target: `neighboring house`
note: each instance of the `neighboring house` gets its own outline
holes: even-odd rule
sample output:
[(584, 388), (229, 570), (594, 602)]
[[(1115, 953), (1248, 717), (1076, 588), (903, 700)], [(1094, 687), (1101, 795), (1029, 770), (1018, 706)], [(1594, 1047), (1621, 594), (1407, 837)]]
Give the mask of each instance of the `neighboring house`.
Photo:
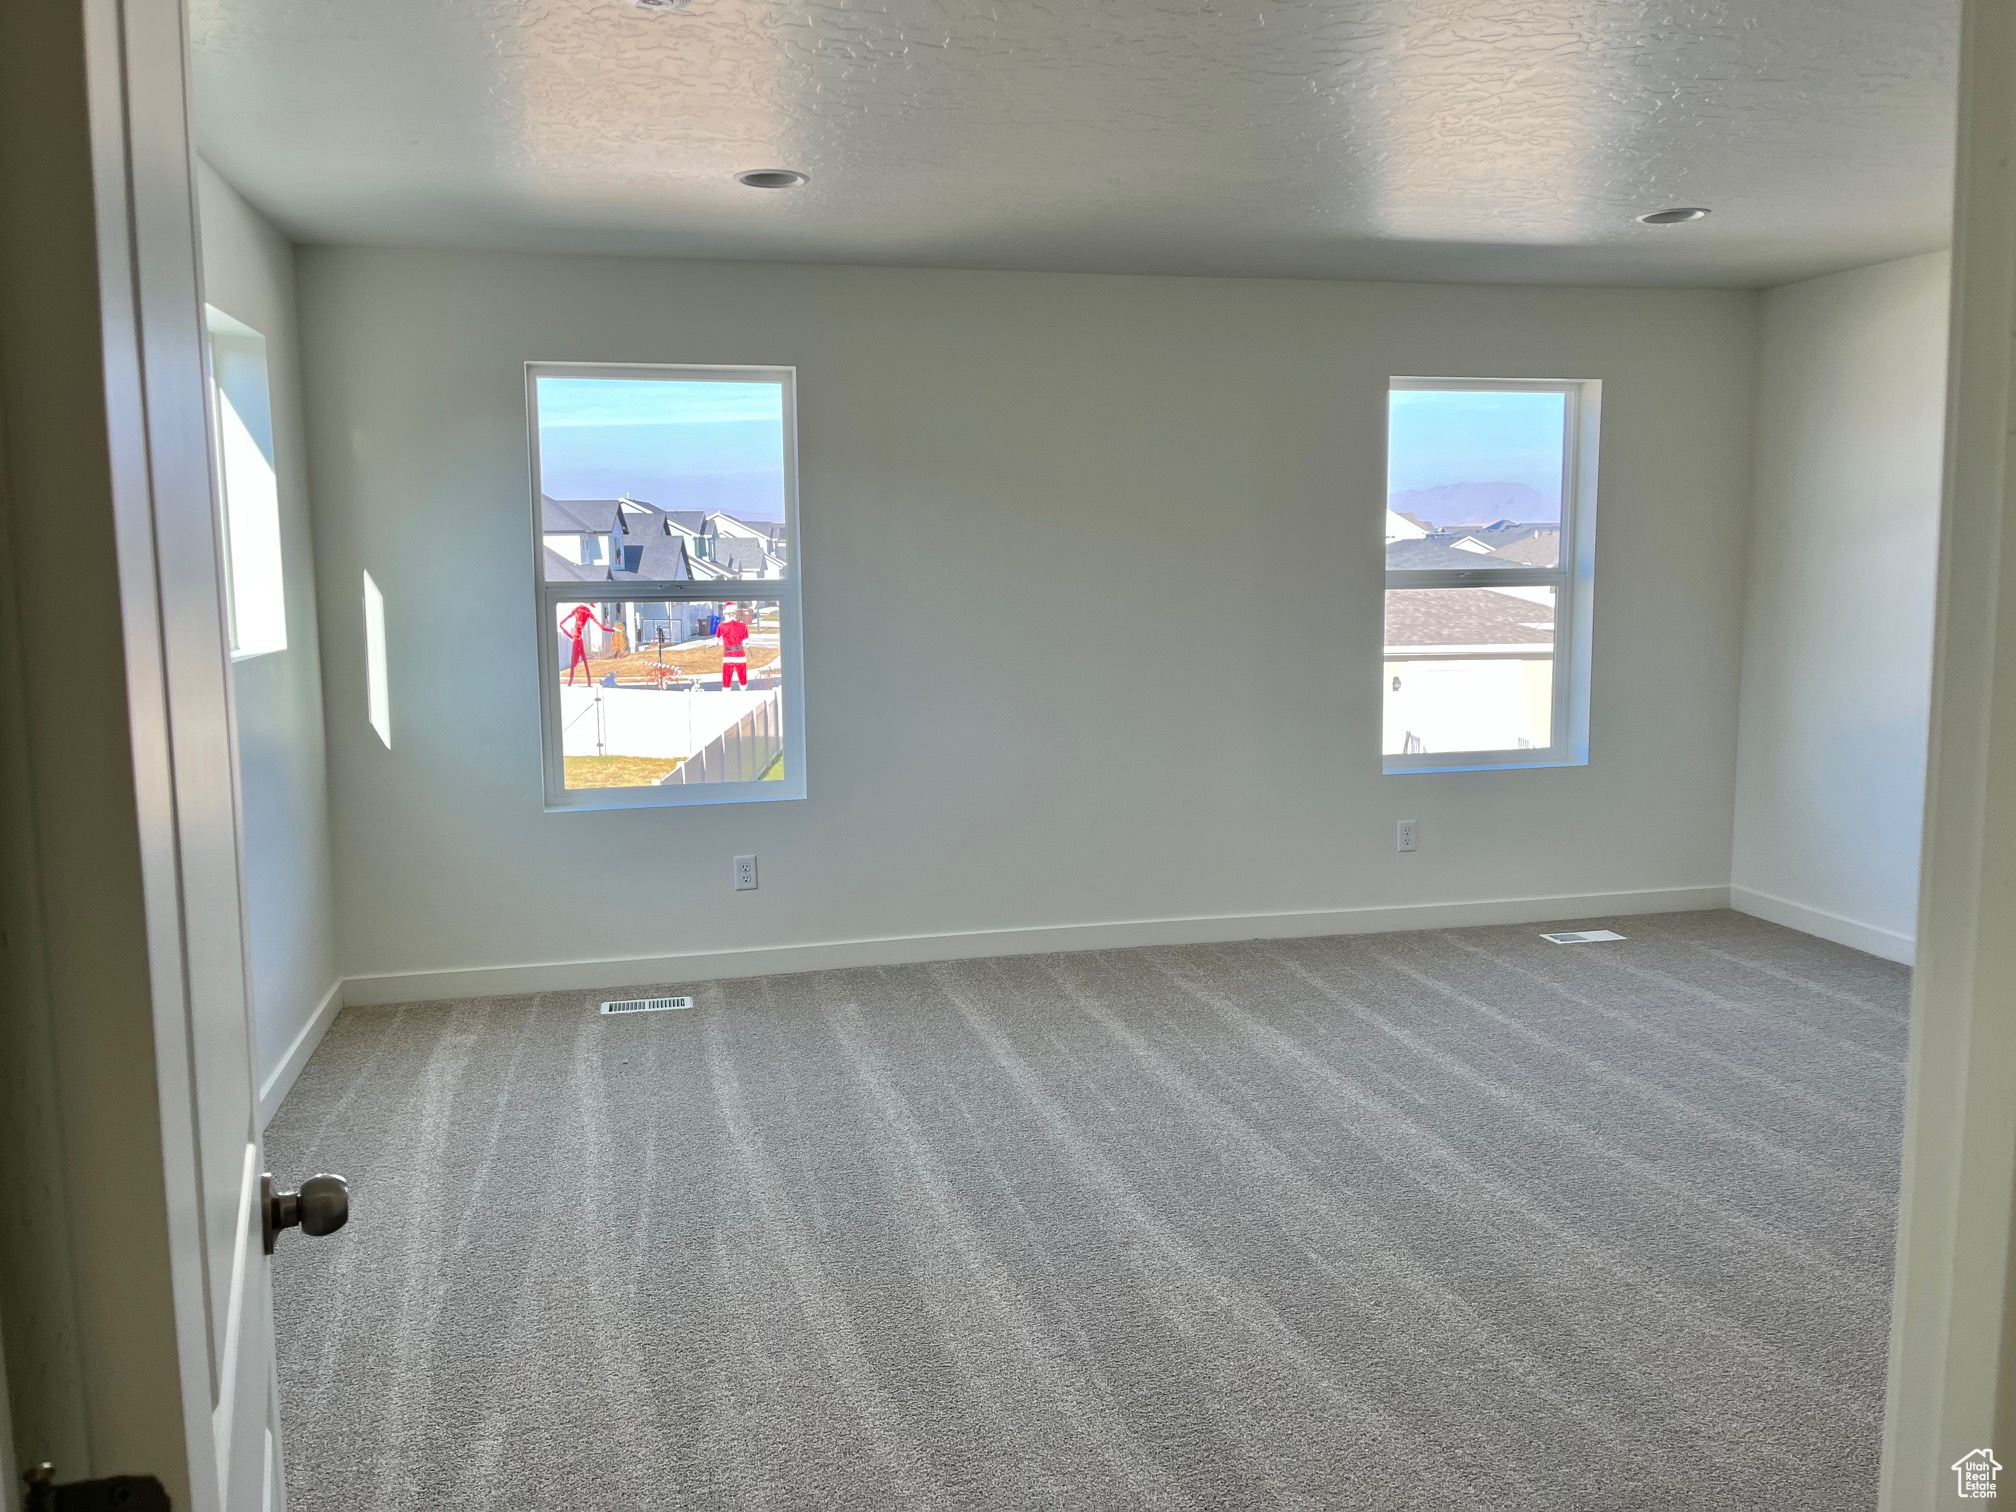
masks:
[(627, 532), (620, 500), (610, 499), (558, 500), (542, 494), (542, 538), (550, 560), (554, 554), (570, 565), (606, 568), (612, 564), (616, 540)]
[(1448, 533), (1454, 548), (1476, 554), (1489, 555), (1527, 565), (1551, 565), (1558, 560), (1559, 528), (1557, 524), (1499, 521), (1483, 526), (1458, 528)]
[(1402, 569), (1457, 570), (1475, 573), (1475, 587), (1390, 589), (1385, 595), (1385, 696), (1383, 748), (1392, 754), (1545, 747), (1550, 743), (1553, 699), (1554, 608), (1547, 587), (1497, 586), (1488, 581), (1499, 552), (1481, 542), (1515, 533), (1522, 541), (1540, 540), (1541, 531), (1525, 529), (1397, 542), (1387, 547), (1389, 565)]
[(749, 522), (724, 512), (714, 512), (707, 516), (714, 553), (707, 559), (735, 564), (734, 576), (773, 578), (782, 577), (784, 564), (784, 525), (771, 522)]
[[(1430, 570), (1471, 570), (1494, 562), (1522, 566), (1553, 566), (1559, 561), (1560, 527), (1553, 522), (1529, 523), (1501, 521), (1488, 524), (1425, 532), (1421, 537), (1387, 537), (1386, 564), (1391, 569)], [(1389, 513), (1389, 533), (1393, 516)]]
[[(774, 579), (783, 575), (784, 525), (745, 521), (719, 512), (668, 510), (628, 495), (615, 499), (563, 500), (541, 495), (541, 527), (546, 581), (607, 585), (604, 597), (582, 599), (603, 623), (615, 624), (619, 615), (632, 649), (654, 644), (661, 630), (668, 643), (704, 638), (711, 633), (712, 604), (621, 598), (622, 585), (652, 582), (694, 582)], [(601, 655), (608, 647), (603, 633), (590, 626), (585, 636), (589, 652)]]
[(636, 539), (672, 538), (682, 542), (693, 580), (781, 578), (785, 529), (782, 523), (745, 521), (724, 512), (670, 510), (628, 495), (615, 501), (629, 534)]
[(1388, 508), (1385, 519), (1385, 540), (1390, 545), (1396, 542), (1422, 539), (1430, 534), (1429, 528), (1411, 517), (1394, 511)]
[(708, 553), (704, 561), (727, 578), (774, 578), (781, 575), (781, 565), (769, 555), (760, 539), (716, 533), (705, 542)]
[(1559, 527), (1554, 525), (1522, 527), (1525, 533), (1494, 546), (1492, 553), (1497, 558), (1522, 565), (1553, 566), (1561, 561), (1561, 544)]
[(1382, 748), (1391, 754), (1544, 748), (1551, 740), (1554, 631), (1551, 608), (1514, 595), (1526, 590), (1470, 589), (1398, 589), (1386, 593), (1386, 650)]
[(656, 534), (679, 540), (685, 547), (689, 560), (698, 560), (702, 554), (700, 544), (707, 531), (705, 511), (667, 510), (627, 495), (619, 503), (636, 533), (644, 535)]

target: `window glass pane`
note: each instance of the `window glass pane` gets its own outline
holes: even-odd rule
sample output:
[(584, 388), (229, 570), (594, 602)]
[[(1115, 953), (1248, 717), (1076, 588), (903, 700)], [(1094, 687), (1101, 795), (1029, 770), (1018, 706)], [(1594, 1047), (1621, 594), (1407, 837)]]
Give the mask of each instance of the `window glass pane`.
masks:
[(552, 607), (558, 654), (557, 698), (566, 788), (570, 790), (784, 779), (781, 620), (779, 600), (727, 601), (562, 601)]
[(703, 581), (780, 578), (786, 570), (784, 391), (781, 381), (540, 376), (535, 381), (544, 573), (547, 582)]
[(286, 649), (287, 637), (280, 522), (265, 338), (259, 333), (213, 308), (205, 309), (211, 348), (215, 448), (223, 515), (225, 585), (232, 653), (243, 658)]
[(1389, 395), (1389, 498), (1385, 522), (1387, 570), (1469, 570), (1504, 567), (1554, 567), (1560, 563), (1560, 525), (1567, 396), (1559, 391), (1395, 389)]
[(1545, 749), (1552, 744), (1554, 589), (1544, 587), (1393, 589), (1386, 593), (1386, 642), (1383, 752), (1390, 755)]
[(369, 722), (387, 748), (391, 747), (389, 709), (389, 679), (383, 593), (368, 572), (363, 573), (363, 612), (366, 644), (367, 714)]

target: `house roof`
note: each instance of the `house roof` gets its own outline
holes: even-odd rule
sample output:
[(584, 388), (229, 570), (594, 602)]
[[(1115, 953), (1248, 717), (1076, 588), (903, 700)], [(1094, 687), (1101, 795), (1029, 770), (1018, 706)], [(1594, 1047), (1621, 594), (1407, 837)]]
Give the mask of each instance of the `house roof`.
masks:
[(1499, 520), (1486, 524), (1450, 527), (1439, 533), (1454, 538), (1471, 537), (1491, 545), (1500, 545), (1541, 533), (1558, 533), (1559, 525), (1555, 522), (1520, 522), (1509, 520)]
[(1472, 551), (1458, 550), (1448, 538), (1393, 540), (1385, 544), (1385, 560), (1388, 570), (1474, 570), (1487, 567), (1491, 559), (1488, 554), (1481, 556)]
[(649, 581), (690, 581), (693, 575), (683, 539), (663, 534), (650, 534), (637, 541), (625, 543), (622, 548), (623, 566), (610, 572), (609, 577), (616, 582)]
[(1385, 560), (1390, 570), (1474, 570), (1500, 563), (1519, 566), (1553, 566), (1559, 562), (1559, 525), (1548, 523), (1502, 523), (1496, 526), (1436, 532), (1425, 539), (1388, 541)]
[(773, 531), (781, 530), (781, 526), (775, 522), (767, 521), (748, 521), (725, 511), (712, 511), (708, 517), (717, 521), (726, 523), (734, 529), (767, 539)]
[[(621, 565), (611, 570), (600, 565), (575, 563), (550, 550), (545, 553), (547, 581), (678, 581), (731, 576), (760, 576), (773, 560), (780, 559), (785, 537), (782, 523), (744, 521), (727, 513), (664, 509), (629, 494), (617, 499), (560, 499), (541, 494), (543, 534), (609, 534), (627, 538), (619, 543)], [(687, 537), (703, 537), (711, 543), (711, 560), (687, 549)], [(732, 528), (725, 532), (719, 528), (724, 521)]]
[(1560, 533), (1557, 527), (1543, 527), (1534, 529), (1493, 547), (1492, 556), (1505, 561), (1532, 566), (1554, 566), (1560, 562)]
[(714, 524), (714, 535), (719, 539), (753, 539), (762, 543), (771, 555), (781, 560), (784, 556), (788, 537), (786, 525), (782, 521), (747, 520), (723, 511), (714, 511), (706, 517)]
[(604, 534), (626, 529), (622, 522), (620, 501), (615, 499), (585, 499), (561, 500), (542, 494), (542, 532), (558, 534), (577, 533), (593, 533)]
[(712, 541), (712, 560), (719, 566), (735, 574), (760, 574), (765, 566), (768, 555), (763, 541), (741, 537), (717, 534)]
[(673, 524), (685, 533), (696, 535), (702, 533), (707, 517), (705, 511), (668, 509), (630, 495), (626, 495), (618, 502), (626, 513)]
[(620, 548), (622, 565), (618, 567), (597, 563), (584, 564), (571, 561), (550, 547), (543, 551), (546, 582), (586, 582), (620, 584), (689, 581), (694, 577), (683, 539), (658, 533), (648, 533), (638, 540), (622, 542)]
[(545, 581), (552, 582), (578, 581), (593, 582), (606, 580), (608, 573), (607, 567), (599, 564), (582, 564), (571, 561), (548, 546), (543, 552)]
[(1389, 648), (1429, 648), (1447, 646), (1553, 645), (1552, 607), (1490, 588), (1390, 590), (1386, 596), (1386, 643)]

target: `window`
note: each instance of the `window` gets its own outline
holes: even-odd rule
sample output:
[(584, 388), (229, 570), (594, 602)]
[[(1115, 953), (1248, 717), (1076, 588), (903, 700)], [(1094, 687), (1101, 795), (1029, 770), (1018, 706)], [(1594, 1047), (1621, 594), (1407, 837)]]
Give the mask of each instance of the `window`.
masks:
[(363, 574), (363, 617), (365, 633), (367, 710), (368, 721), (388, 750), (391, 745), (388, 659), (383, 595), (368, 571)]
[(796, 484), (794, 371), (781, 368), (574, 365), (528, 364), (540, 698), (547, 807), (626, 807), (803, 797), (804, 788)]
[(211, 360), (210, 389), (214, 450), (224, 534), (223, 566), (229, 635), (235, 660), (285, 650), (287, 643), (281, 539), (265, 340), (258, 332), (214, 308), (205, 307)]
[(1383, 752), (1387, 772), (1578, 764), (1587, 761), (1589, 638), (1599, 393), (1598, 382), (1394, 378), (1389, 393)]

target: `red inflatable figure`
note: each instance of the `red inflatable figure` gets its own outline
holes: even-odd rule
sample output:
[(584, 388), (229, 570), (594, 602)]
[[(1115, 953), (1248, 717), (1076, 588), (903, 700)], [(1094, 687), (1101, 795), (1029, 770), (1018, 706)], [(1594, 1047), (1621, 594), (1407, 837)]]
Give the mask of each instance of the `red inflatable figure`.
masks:
[[(734, 616), (721, 621), (716, 633), (723, 647), (721, 675), (721, 687), (724, 692), (737, 679), (744, 689), (748, 687), (747, 660), (745, 646), (750, 633), (748, 625)], [(731, 615), (740, 612), (731, 610)]]
[(562, 618), (559, 625), (561, 633), (572, 642), (567, 682), (569, 687), (574, 685), (575, 667), (579, 667), (592, 683), (593, 677), (583, 642), (586, 624), (592, 624), (607, 634), (612, 628), (601, 623), (587, 605), (577, 605), (570, 613)]

